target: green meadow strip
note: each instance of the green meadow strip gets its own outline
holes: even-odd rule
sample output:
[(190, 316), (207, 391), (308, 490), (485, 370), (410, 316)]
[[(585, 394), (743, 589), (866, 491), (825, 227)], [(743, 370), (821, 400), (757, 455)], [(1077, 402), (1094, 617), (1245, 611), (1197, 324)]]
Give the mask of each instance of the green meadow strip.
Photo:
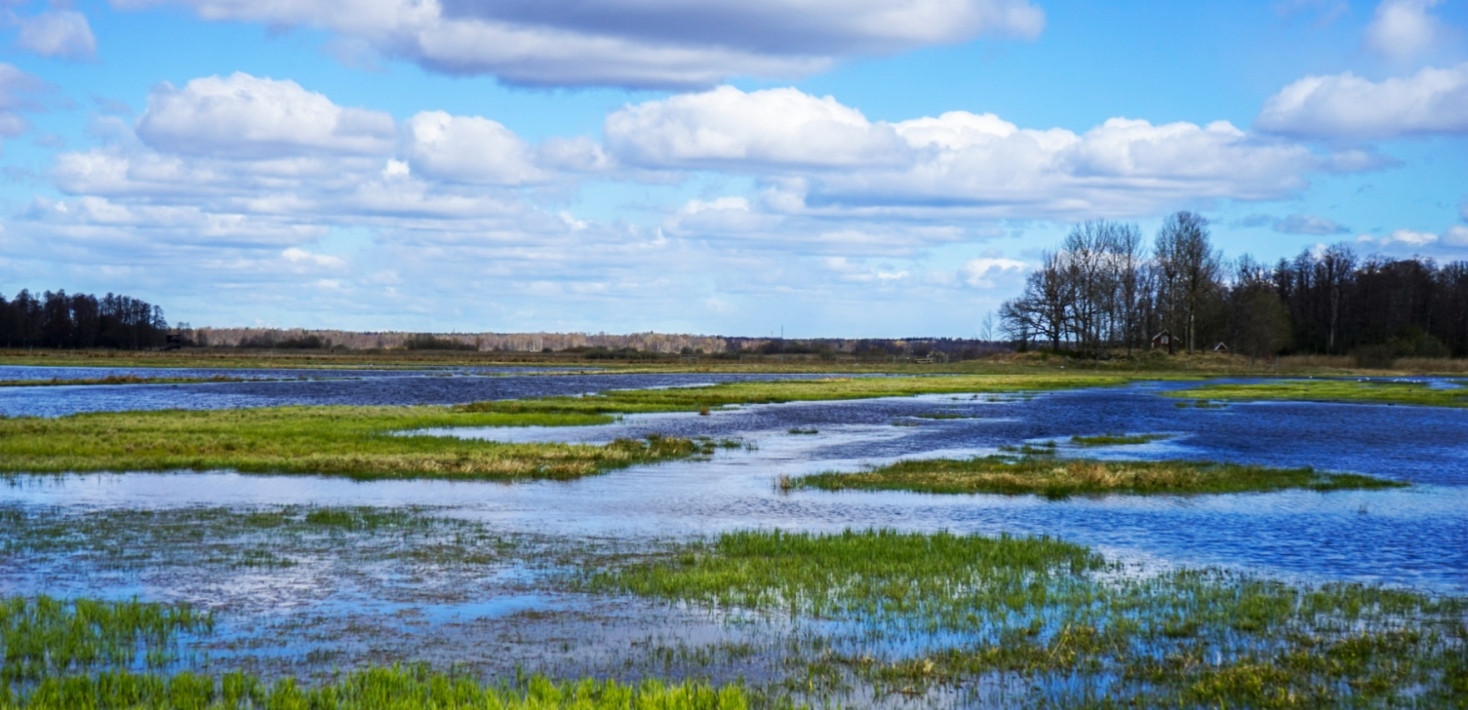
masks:
[(308, 688), (289, 678), (268, 684), (253, 676), (235, 672), (216, 679), (189, 672), (165, 676), (119, 672), (44, 680), (35, 690), (19, 698), (0, 696), (0, 708), (23, 710), (131, 709), (186, 710), (630, 710), (744, 710), (750, 706), (748, 693), (737, 684), (717, 688), (700, 681), (666, 683), (655, 679), (633, 684), (588, 679), (561, 683), (534, 675), (520, 685), (483, 685), (473, 679), (419, 668), (390, 667), (354, 671), (334, 682)]
[(653, 462), (705, 453), (706, 446), (686, 439), (653, 437), (643, 440), (619, 440), (604, 446), (541, 443), (515, 444), (424, 435), (403, 435), (399, 432), (445, 427), (588, 424), (609, 421), (610, 417), (595, 414), (470, 412), (441, 407), (371, 407), (331, 406), (221, 410), (87, 413), (57, 418), (0, 418), (0, 472), (30, 473), (110, 471), (231, 470), (253, 473), (335, 474), (362, 478), (423, 477), (498, 479), (570, 479), (635, 464)]
[(659, 412), (708, 412), (713, 408), (739, 404), (850, 399), (964, 392), (1007, 392), (1118, 385), (1128, 378), (1115, 376), (1044, 374), (1040, 375), (864, 378), (732, 383), (709, 387), (616, 391), (601, 395), (484, 402), (457, 406), (324, 406), (218, 410), (85, 413), (56, 418), (0, 418), (0, 472), (25, 473), (114, 471), (233, 470), (251, 473), (310, 473), (372, 478), (395, 477), (435, 477), (497, 479), (571, 479), (627, 466), (710, 453), (709, 443), (662, 437), (617, 441), (604, 446), (543, 443), (515, 444), (411, 434), (420, 430), (458, 427), (606, 425), (624, 414)]
[(1355, 584), (1295, 585), (1222, 570), (1183, 570), (1147, 575), (1132, 572), (1079, 546), (1047, 538), (986, 537), (868, 530), (825, 535), (764, 531), (730, 533), (584, 576), (583, 586), (595, 592), (626, 593), (715, 608), (745, 608), (849, 629), (861, 643), (827, 657), (881, 689), (911, 695), (940, 684), (973, 688), (1009, 680), (1032, 694), (1023, 705), (1078, 707), (1456, 707), (1468, 699), (1468, 600)]
[(1349, 380), (1293, 379), (1249, 384), (1227, 384), (1209, 385), (1169, 392), (1167, 396), (1204, 401), (1302, 401), (1427, 406), (1440, 407), (1468, 407), (1468, 388), (1444, 388), (1413, 381)]
[(911, 460), (853, 473), (827, 472), (781, 481), (782, 489), (808, 488), (827, 490), (894, 490), (942, 494), (970, 494), (1039, 495), (1052, 498), (1091, 494), (1211, 494), (1267, 492), (1289, 489), (1302, 489), (1318, 491), (1403, 487), (1408, 484), (1357, 474), (1320, 472), (1310, 468), (1286, 469), (1223, 463), (1180, 461), (1110, 461), (1079, 459), (1063, 459), (1042, 455), (999, 455), (966, 459)]

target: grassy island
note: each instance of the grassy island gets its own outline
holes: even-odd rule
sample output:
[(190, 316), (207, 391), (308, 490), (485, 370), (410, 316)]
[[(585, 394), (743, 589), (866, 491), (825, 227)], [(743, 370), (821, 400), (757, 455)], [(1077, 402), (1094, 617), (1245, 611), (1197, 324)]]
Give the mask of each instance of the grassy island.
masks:
[(1045, 455), (997, 455), (960, 460), (946, 459), (901, 461), (887, 466), (854, 473), (829, 472), (782, 481), (782, 487), (833, 490), (894, 490), (946, 494), (973, 494), (982, 493), (1015, 495), (1034, 494), (1054, 498), (1090, 494), (1205, 494), (1265, 492), (1287, 489), (1329, 490), (1401, 487), (1407, 484), (1356, 474), (1319, 472), (1309, 468), (1287, 469), (1220, 463), (1180, 461), (1106, 461), (1082, 459), (1061, 459)]
[(1198, 400), (1239, 401), (1303, 401), (1453, 407), (1468, 407), (1468, 385), (1452, 388), (1433, 387), (1418, 381), (1311, 379), (1290, 379), (1258, 383), (1209, 385), (1170, 392), (1168, 396)]
[(506, 480), (528, 478), (569, 479), (636, 464), (694, 455), (706, 447), (688, 439), (655, 437), (644, 440), (620, 440), (607, 445), (515, 444), (398, 433), (436, 427), (595, 423), (600, 417), (465, 412), (443, 407), (365, 407), (329, 406), (220, 410), (87, 413), (57, 418), (0, 418), (0, 472), (48, 473), (53, 472), (199, 470), (234, 469), (242, 472), (332, 474), (366, 478), (395, 477), (455, 477)]

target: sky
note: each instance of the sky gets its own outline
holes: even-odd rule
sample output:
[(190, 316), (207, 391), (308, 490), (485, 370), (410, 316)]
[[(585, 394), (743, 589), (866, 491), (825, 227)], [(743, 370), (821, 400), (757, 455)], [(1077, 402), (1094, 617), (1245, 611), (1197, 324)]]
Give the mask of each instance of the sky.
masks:
[(162, 306), (173, 324), (445, 332), (660, 332), (789, 337), (971, 337), (1075, 223), (1099, 218), (1137, 223), (1148, 237), (1176, 209), (1201, 212), (1223, 254), (1271, 261), (1341, 242), (1363, 255), (1468, 260), (1468, 0), (1102, 2), (1070, 0), (115, 0), (100, 2), (0, 0), (0, 291), (122, 292)]

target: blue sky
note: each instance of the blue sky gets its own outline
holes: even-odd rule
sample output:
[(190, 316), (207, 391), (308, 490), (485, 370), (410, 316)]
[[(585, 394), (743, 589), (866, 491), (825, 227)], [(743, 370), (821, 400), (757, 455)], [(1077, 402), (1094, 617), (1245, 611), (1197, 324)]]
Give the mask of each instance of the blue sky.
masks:
[(1108, 3), (1031, 0), (365, 0), (118, 0), (74, 3), (6, 1), (0, 14), (0, 288), (126, 293), (163, 305), (173, 322), (418, 331), (647, 331), (808, 336), (974, 335), (984, 315), (1017, 293), (1027, 271), (1081, 219), (1136, 221), (1148, 235), (1174, 209), (1203, 212), (1224, 254), (1273, 260), (1324, 244), (1348, 242), (1360, 253), (1468, 260), (1468, 2), (1454, 0)]

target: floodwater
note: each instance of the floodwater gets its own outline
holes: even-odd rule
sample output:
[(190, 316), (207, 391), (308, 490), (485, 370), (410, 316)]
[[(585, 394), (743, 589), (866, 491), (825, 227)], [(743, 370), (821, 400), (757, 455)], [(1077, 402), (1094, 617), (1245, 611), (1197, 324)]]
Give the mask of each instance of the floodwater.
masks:
[(57, 417), (82, 412), (175, 409), (215, 409), (302, 405), (439, 405), (557, 395), (577, 395), (608, 390), (701, 385), (744, 380), (794, 379), (803, 375), (710, 373), (627, 374), (599, 373), (586, 368), (471, 367), (436, 368), (427, 370), (391, 370), (217, 369), (69, 368), (0, 366), (0, 380), (68, 380), (99, 379), (109, 375), (180, 379), (236, 378), (247, 381), (114, 385), (63, 385), (0, 387), (0, 415)]
[[(641, 538), (688, 537), (750, 527), (825, 530), (874, 527), (965, 532), (1049, 534), (1096, 547), (1107, 554), (1163, 564), (1224, 565), (1289, 578), (1378, 582), (1450, 593), (1468, 593), (1468, 410), (1401, 406), (1273, 402), (1198, 409), (1160, 395), (1179, 384), (1142, 383), (1125, 387), (1009, 397), (975, 394), (748, 406), (701, 416), (690, 413), (634, 415), (612, 426), (468, 429), (433, 433), (511, 441), (601, 442), (650, 434), (739, 440), (743, 447), (719, 450), (709, 461), (679, 461), (628, 469), (570, 482), (353, 481), (331, 477), (255, 476), (230, 473), (108, 474), (16, 479), (2, 497), (27, 504), (102, 507), (239, 506), (289, 504), (444, 507), (457, 516), (492, 522), (496, 530)], [(1109, 458), (1206, 460), (1363, 473), (1413, 483), (1405, 489), (1198, 496), (1103, 496), (1054, 501), (1032, 496), (940, 495), (885, 492), (777, 491), (776, 477), (885, 464), (905, 458), (995, 454), (1000, 446), (1051, 440), (1061, 441), (1061, 454)], [(360, 401), (469, 401), (489, 392), (570, 393), (608, 387), (664, 386), (728, 379), (704, 375), (578, 375), (501, 377), (386, 377), (352, 381), (251, 383), (251, 388), (301, 390), (268, 396), (270, 401), (343, 401), (353, 385), (366, 391)], [(1148, 444), (1076, 449), (1065, 445), (1071, 436), (1110, 433), (1168, 433), (1169, 439)], [(86, 404), (108, 403), (132, 390), (152, 404), (160, 388), (147, 386), (66, 387), (95, 397)], [(183, 388), (206, 401), (215, 387), (226, 401), (238, 401), (240, 384)]]
[[(826, 531), (860, 528), (1050, 535), (1094, 547), (1109, 557), (1158, 568), (1220, 566), (1287, 580), (1371, 582), (1454, 595), (1468, 594), (1468, 410), (1404, 406), (1273, 402), (1202, 408), (1163, 395), (1188, 383), (1140, 383), (1124, 387), (1012, 396), (973, 394), (748, 406), (711, 412), (628, 416), (618, 423), (594, 427), (461, 429), (427, 433), (508, 441), (606, 442), (618, 437), (659, 434), (738, 441), (707, 459), (636, 467), (569, 482), (365, 481), (313, 476), (256, 476), (224, 472), (167, 474), (133, 473), (13, 477), (0, 490), (0, 506), (62, 517), (128, 510), (253, 509), (272, 506), (418, 506), (513, 537), (591, 540), (636, 546), (754, 527)], [(578, 640), (568, 654), (601, 659), (576, 671), (610, 672), (627, 637), (665, 632), (683, 644), (744, 634), (676, 611), (650, 615), (646, 602), (595, 600), (501, 579), (456, 581), (457, 596), (409, 595), (398, 601), (382, 590), (412, 583), (364, 582), (351, 592), (332, 593), (356, 571), (324, 558), (288, 570), (239, 572), (227, 580), (161, 573), (131, 585), (105, 564), (72, 561), (64, 582), (21, 559), (0, 557), (0, 594), (83, 593), (192, 601), (288, 618), (322, 618), (351, 607), (402, 630), (398, 657), (422, 657), (433, 643), (452, 661), (466, 637), (481, 642), (487, 632), (474, 626), (529, 613), (550, 613), (528, 637), (537, 643), (557, 634)], [(778, 476), (854, 469), (915, 457), (958, 457), (996, 453), (1002, 445), (1058, 441), (1060, 456), (1205, 460), (1364, 473), (1412, 483), (1404, 489), (1199, 496), (1101, 496), (1052, 501), (1033, 496), (937, 495), (888, 492), (779, 491)], [(658, 386), (692, 386), (753, 377), (728, 375), (634, 375), (467, 371), (290, 373), (291, 380), (170, 386), (152, 385), (39, 387), (0, 391), (0, 413), (50, 416), (102, 409), (349, 403), (441, 403)], [(1163, 433), (1169, 438), (1144, 445), (1075, 448), (1071, 435)], [(562, 613), (599, 610), (595, 621), (581, 624)], [(493, 627), (506, 638), (526, 639), (523, 627)], [(448, 624), (465, 637), (422, 632)], [(514, 579), (523, 569), (512, 565), (494, 572)]]

